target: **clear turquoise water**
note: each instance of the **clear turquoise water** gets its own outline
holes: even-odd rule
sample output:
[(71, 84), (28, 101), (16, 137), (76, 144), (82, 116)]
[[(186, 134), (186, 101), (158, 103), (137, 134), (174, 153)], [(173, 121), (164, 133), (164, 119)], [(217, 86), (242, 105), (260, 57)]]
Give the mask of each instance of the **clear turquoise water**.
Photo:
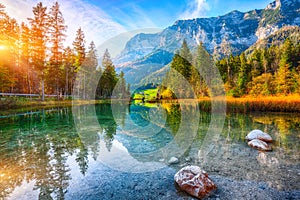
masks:
[[(127, 191), (123, 195), (130, 195), (130, 190), (139, 191), (140, 195), (156, 197), (160, 195), (140, 188), (137, 182), (146, 181), (153, 187), (173, 191), (175, 195), (179, 195), (173, 185), (173, 175), (179, 168), (188, 164), (196, 164), (202, 167), (210, 174), (223, 176), (238, 180), (253, 180), (259, 182), (266, 182), (269, 186), (278, 190), (300, 190), (299, 182), (300, 176), (300, 116), (296, 114), (257, 113), (248, 115), (238, 114), (229, 114), (225, 116), (215, 115), (213, 119), (211, 114), (203, 112), (195, 113), (195, 105), (155, 104), (144, 105), (140, 104), (100, 104), (74, 107), (46, 109), (4, 116), (0, 116), (0, 199), (87, 199), (98, 199), (112, 197), (115, 193), (114, 186), (119, 191)], [(244, 139), (248, 132), (254, 129), (260, 129), (270, 134), (274, 139), (273, 152), (259, 152), (248, 147)], [(168, 164), (169, 159), (174, 156), (180, 160), (178, 164)], [(212, 120), (217, 120), (212, 124)]]

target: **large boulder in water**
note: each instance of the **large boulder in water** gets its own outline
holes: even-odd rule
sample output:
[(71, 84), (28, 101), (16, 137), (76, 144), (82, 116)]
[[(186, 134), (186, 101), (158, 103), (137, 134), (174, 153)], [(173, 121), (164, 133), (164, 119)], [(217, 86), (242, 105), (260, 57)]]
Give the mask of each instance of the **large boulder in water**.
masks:
[(258, 139), (266, 142), (271, 142), (273, 141), (271, 136), (264, 132), (260, 130), (252, 130), (246, 137), (246, 139), (250, 141), (254, 139)]
[(206, 196), (211, 192), (217, 188), (217, 187), (208, 176), (208, 174), (199, 167), (197, 166), (186, 166), (177, 172), (174, 177), (176, 183), (177, 183), (181, 190), (182, 190), (197, 198), (202, 198)]
[(272, 150), (271, 146), (270, 146), (265, 142), (261, 140), (257, 139), (254, 139), (248, 142), (248, 144), (249, 146), (259, 150), (266, 151), (270, 151)]

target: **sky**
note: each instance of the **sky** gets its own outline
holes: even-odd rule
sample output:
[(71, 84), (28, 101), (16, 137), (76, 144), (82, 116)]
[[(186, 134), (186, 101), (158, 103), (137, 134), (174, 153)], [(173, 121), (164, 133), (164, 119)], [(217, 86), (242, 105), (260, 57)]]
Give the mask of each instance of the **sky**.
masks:
[[(77, 28), (81, 27), (85, 33), (87, 44), (93, 40), (97, 46), (118, 35), (130, 31), (132, 32), (127, 37), (131, 37), (133, 33), (145, 32), (146, 29), (149, 32), (156, 32), (173, 24), (176, 20), (183, 19), (191, 19), (201, 17), (216, 17), (227, 13), (233, 10), (246, 11), (265, 8), (273, 0), (184, 0), (58, 0), (66, 23), (68, 26), (66, 44), (71, 45), (75, 37)], [(32, 7), (41, 1), (49, 8), (55, 0), (0, 0), (6, 7), (6, 11), (11, 17), (15, 18), (19, 22), (28, 22), (27, 18), (32, 16)]]

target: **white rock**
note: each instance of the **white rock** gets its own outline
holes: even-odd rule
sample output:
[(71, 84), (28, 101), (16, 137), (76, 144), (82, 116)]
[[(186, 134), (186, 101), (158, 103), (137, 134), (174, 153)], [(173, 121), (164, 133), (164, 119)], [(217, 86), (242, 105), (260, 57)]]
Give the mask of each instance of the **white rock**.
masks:
[(169, 161), (168, 160), (168, 164), (175, 164), (179, 163), (179, 162), (178, 158), (174, 157), (171, 157)]
[(262, 132), (264, 131), (258, 130), (252, 130), (246, 137), (247, 141), (248, 140), (258, 139), (266, 142), (271, 142), (273, 141), (271, 136), (266, 133)]
[(190, 162), (192, 160), (191, 157), (186, 157), (185, 160), (186, 162)]
[(271, 151), (272, 149), (267, 143), (261, 140), (258, 139), (254, 139), (248, 142), (248, 144), (249, 146), (255, 148), (259, 150), (267, 151)]

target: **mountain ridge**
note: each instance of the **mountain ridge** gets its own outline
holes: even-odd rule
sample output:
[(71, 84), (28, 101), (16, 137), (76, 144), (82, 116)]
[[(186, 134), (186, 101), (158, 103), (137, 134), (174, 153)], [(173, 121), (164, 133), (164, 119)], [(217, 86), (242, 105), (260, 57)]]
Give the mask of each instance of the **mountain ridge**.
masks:
[[(184, 38), (187, 41), (188, 45), (193, 52), (201, 41), (208, 51), (212, 54), (220, 56), (224, 56), (224, 46), (228, 43), (232, 54), (239, 54), (248, 49), (258, 41), (263, 40), (283, 27), (292, 25), (295, 26), (300, 26), (300, 0), (277, 0), (267, 5), (265, 9), (257, 9), (246, 12), (242, 12), (235, 10), (221, 16), (206, 18), (200, 18), (184, 20), (178, 20), (172, 25), (160, 32), (155, 34), (137, 34), (128, 41), (124, 49), (119, 56), (115, 58), (117, 70), (130, 71), (130, 76), (134, 76), (134, 72), (126, 69), (136, 69), (140, 67), (135, 60), (145, 59), (143, 67), (147, 69), (147, 61), (146, 56), (156, 51), (169, 51), (172, 55), (181, 45)], [(130, 84), (138, 84), (139, 80), (136, 80)], [(152, 75), (155, 71), (151, 72), (147, 71)], [(149, 61), (149, 65), (154, 64)], [(163, 63), (154, 63), (158, 65)], [(125, 78), (129, 76), (125, 74)]]

